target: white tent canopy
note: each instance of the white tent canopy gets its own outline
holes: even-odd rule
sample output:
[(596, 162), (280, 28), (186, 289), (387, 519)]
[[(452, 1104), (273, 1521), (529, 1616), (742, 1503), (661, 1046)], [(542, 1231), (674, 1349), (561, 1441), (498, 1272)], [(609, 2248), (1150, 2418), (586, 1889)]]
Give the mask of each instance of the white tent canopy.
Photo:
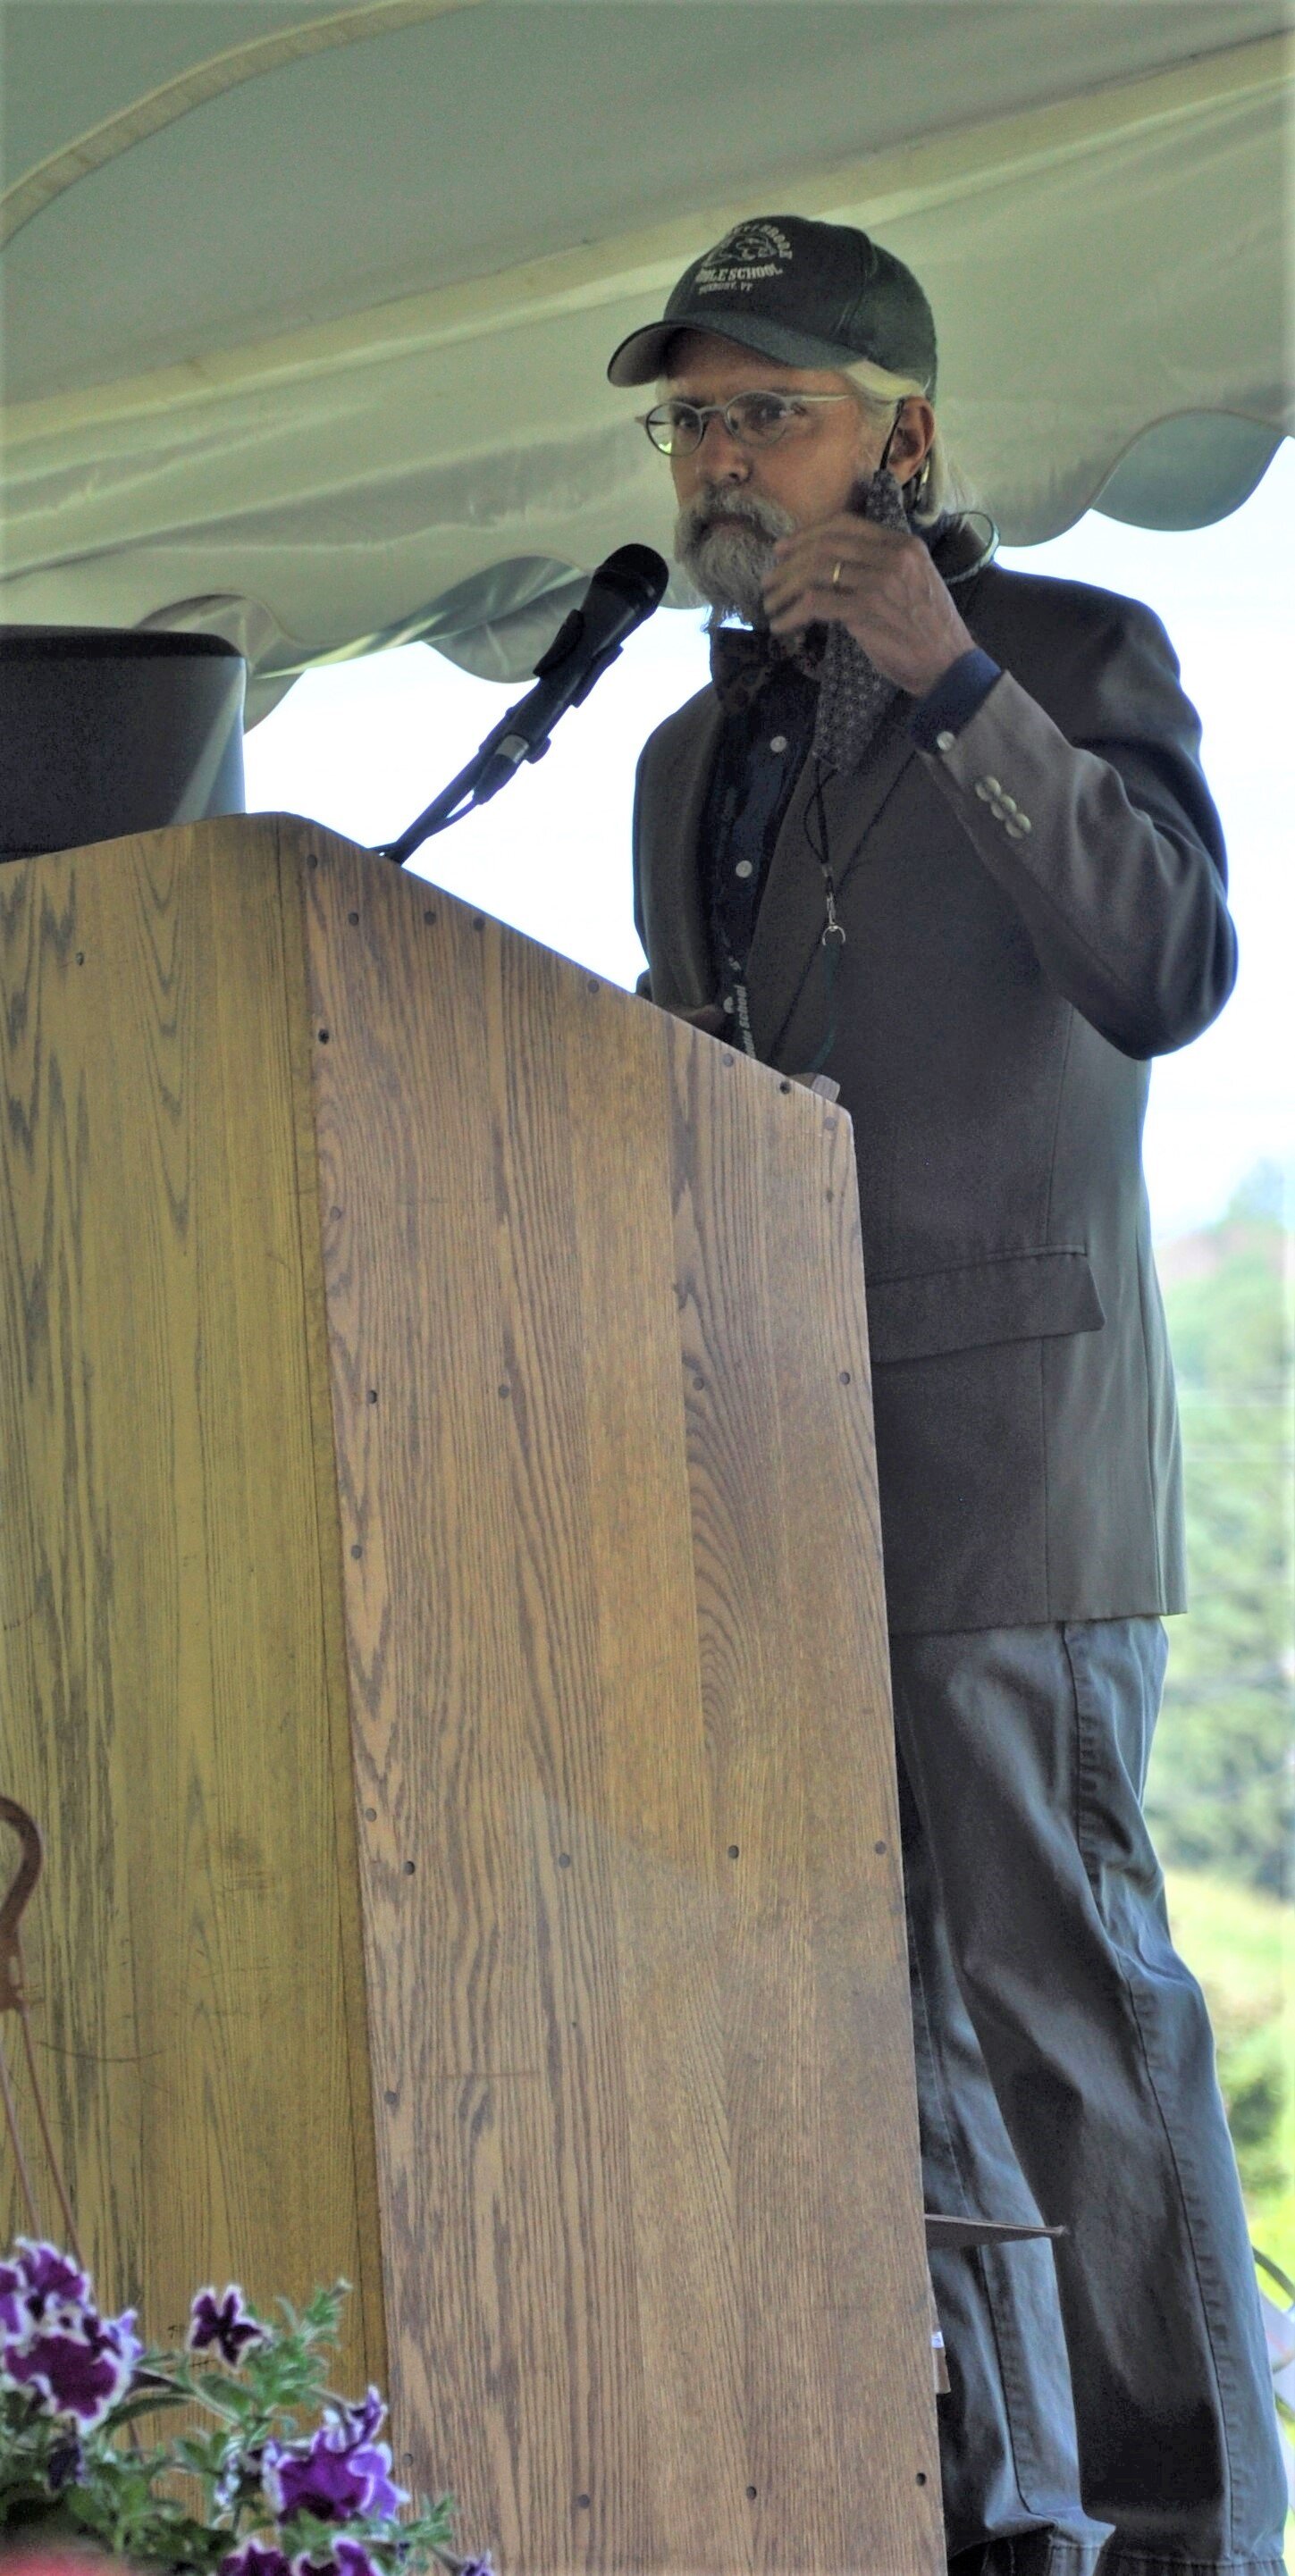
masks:
[(1288, 9), (1260, 0), (498, 0), (373, 0), (341, 12), (286, 0), (4, 0), (4, 550), (0, 616), (15, 622), (194, 625), (230, 635), (261, 674), (260, 704), (307, 662), (421, 635), (469, 668), (510, 679), (528, 669), (580, 574), (628, 538), (669, 546), (669, 478), (603, 373), (612, 345), (656, 314), (681, 267), (744, 214), (785, 211), (863, 223), (916, 268), (937, 313), (942, 426), (1012, 542), (1056, 534), (1092, 503), (1144, 525), (1187, 528), (1224, 515), (1248, 495), (1292, 421), (1289, 152), (1295, 57)]

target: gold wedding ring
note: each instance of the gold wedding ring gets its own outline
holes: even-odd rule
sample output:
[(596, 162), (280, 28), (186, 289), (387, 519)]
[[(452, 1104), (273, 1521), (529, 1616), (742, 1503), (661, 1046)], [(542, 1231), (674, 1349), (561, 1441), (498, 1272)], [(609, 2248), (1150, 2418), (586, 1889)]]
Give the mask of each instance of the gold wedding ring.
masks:
[(834, 563), (830, 579), (830, 586), (835, 591), (839, 591), (841, 584), (842, 560), (838, 558)]

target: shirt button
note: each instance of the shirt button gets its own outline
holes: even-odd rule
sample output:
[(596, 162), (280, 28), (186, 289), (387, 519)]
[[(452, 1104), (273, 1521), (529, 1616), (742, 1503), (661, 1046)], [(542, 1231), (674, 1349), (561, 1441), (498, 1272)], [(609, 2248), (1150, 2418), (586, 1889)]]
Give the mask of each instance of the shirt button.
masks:
[(1001, 783), (994, 777), (987, 775), (975, 781), (975, 794), (983, 801), (988, 802), (1001, 795)]
[(771, 738), (769, 744), (770, 751), (776, 754), (780, 754), (786, 751), (788, 744), (787, 737), (780, 733)]
[(990, 809), (993, 818), (1004, 822), (1007, 818), (1007, 808), (1001, 800), (995, 799), (991, 802)]
[(1028, 835), (1032, 829), (1031, 818), (1019, 812), (1007, 820), (1005, 828), (1008, 836), (1017, 839)]
[(753, 872), (753, 863), (748, 860), (741, 860), (735, 864), (735, 875), (741, 880), (749, 879)]
[(946, 753), (954, 747), (956, 739), (955, 735), (952, 731), (945, 729), (939, 732), (935, 739), (935, 748), (942, 753)]
[(723, 1009), (726, 1014), (732, 1014), (734, 1007), (734, 998), (732, 994), (724, 995), (722, 1005)]

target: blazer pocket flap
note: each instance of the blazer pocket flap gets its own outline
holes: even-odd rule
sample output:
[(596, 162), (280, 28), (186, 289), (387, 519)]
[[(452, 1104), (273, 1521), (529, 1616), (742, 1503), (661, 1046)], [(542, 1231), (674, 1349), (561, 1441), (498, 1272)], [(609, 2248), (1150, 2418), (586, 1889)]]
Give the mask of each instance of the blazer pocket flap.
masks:
[(1106, 1318), (1086, 1253), (1075, 1248), (1042, 1248), (924, 1272), (867, 1281), (867, 1300), (871, 1357), (880, 1364), (940, 1355), (1006, 1341), (1072, 1334), (1100, 1329)]

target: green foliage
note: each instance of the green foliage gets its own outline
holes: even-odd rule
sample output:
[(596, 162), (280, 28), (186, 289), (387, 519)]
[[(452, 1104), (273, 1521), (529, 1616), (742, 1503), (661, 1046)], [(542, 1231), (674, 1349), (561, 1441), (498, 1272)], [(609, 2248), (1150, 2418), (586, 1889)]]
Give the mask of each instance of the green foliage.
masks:
[[(1236, 1200), (1223, 1221), (1196, 1239), (1197, 1274), (1171, 1278), (1164, 1297), (1178, 1378), (1185, 1467), (1190, 1613), (1171, 1625), (1169, 1671), (1147, 1793), (1147, 1814), (1165, 1862), (1219, 1873), (1253, 1888), (1279, 1894), (1288, 1884), (1292, 1823), (1292, 1745), (1295, 1714), (1295, 1570), (1292, 1545), (1293, 1377), (1289, 1243), (1261, 1179)], [(1236, 2106), (1241, 2126), (1261, 2120), (1263, 2086), (1248, 2109)]]
[(1295, 1907), (1217, 1876), (1170, 1870), (1165, 1883), (1174, 1943), (1204, 1989), (1215, 2036), (1219, 2077), (1255, 2243), (1288, 2269), (1295, 2269), (1295, 2100), (1289, 2031), (1289, 1999), (1295, 1983)]

